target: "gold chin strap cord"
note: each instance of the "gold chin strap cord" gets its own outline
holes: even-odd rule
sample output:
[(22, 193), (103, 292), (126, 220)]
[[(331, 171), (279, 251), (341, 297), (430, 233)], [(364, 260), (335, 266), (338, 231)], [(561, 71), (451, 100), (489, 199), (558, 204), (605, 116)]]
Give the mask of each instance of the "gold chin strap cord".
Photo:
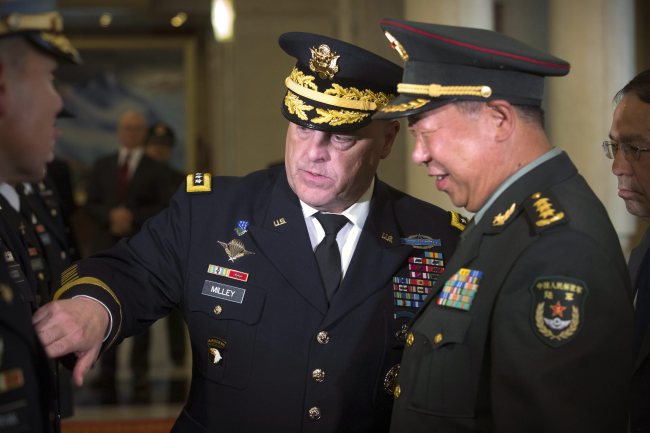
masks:
[(0, 34), (13, 33), (23, 31), (41, 31), (57, 33), (63, 31), (63, 17), (57, 12), (50, 12), (39, 14), (24, 14), (14, 13), (9, 15), (5, 18), (0, 20)]
[(287, 77), (285, 80), (285, 84), (288, 89), (299, 95), (310, 99), (319, 102), (338, 107), (359, 110), (372, 111), (377, 110), (378, 106), (375, 102), (360, 100), (356, 100), (346, 99), (316, 91), (302, 86), (291, 79), (291, 77)]
[(488, 98), (492, 95), (492, 89), (488, 86), (484, 85), (480, 86), (445, 86), (437, 84), (422, 85), (418, 84), (399, 83), (397, 89), (399, 93), (406, 94), (427, 95), (431, 97), (454, 96), (474, 96)]

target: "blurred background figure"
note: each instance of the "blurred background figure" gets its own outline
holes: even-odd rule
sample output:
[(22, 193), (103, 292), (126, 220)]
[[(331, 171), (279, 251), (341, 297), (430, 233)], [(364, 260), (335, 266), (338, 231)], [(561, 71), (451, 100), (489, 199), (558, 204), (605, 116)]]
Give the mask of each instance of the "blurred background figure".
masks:
[(173, 129), (168, 124), (161, 122), (157, 122), (150, 127), (148, 133), (145, 148), (145, 154), (151, 158), (161, 163), (167, 170), (169, 189), (169, 199), (179, 186), (185, 180), (185, 175), (174, 168), (171, 164), (171, 158), (176, 142), (176, 135)]
[[(137, 232), (144, 221), (158, 212), (167, 204), (170, 195), (169, 190), (168, 168), (145, 154), (145, 141), (147, 137), (147, 122), (141, 113), (134, 111), (126, 111), (121, 116), (117, 124), (118, 151), (97, 160), (91, 171), (87, 191), (86, 210), (98, 225), (92, 244), (92, 251), (98, 251), (110, 247), (122, 238)], [(146, 333), (134, 336), (130, 360), (133, 380), (132, 402), (146, 403), (150, 396), (148, 373), (149, 337)], [(102, 358), (99, 380), (94, 384), (101, 389), (101, 402), (109, 404), (116, 403), (118, 399), (116, 382), (117, 358), (117, 348), (112, 346)]]
[[(187, 331), (182, 315), (179, 310), (172, 310), (167, 319), (168, 342), (169, 356), (175, 369), (170, 378), (170, 401), (176, 402), (185, 401), (187, 389), (187, 378), (184, 370), (187, 342)], [(158, 122), (149, 127), (145, 148), (145, 154), (161, 163), (167, 171), (168, 189), (168, 201), (184, 180), (186, 176), (174, 168), (170, 163), (172, 155), (176, 142), (176, 134), (169, 124)]]

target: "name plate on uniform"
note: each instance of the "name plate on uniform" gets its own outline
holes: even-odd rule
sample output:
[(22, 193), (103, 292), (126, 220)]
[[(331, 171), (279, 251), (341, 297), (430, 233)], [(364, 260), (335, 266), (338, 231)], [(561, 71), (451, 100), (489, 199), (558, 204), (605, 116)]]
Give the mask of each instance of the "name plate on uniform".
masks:
[(211, 281), (205, 279), (204, 285), (202, 290), (202, 294), (232, 302), (242, 303), (246, 290), (241, 288)]

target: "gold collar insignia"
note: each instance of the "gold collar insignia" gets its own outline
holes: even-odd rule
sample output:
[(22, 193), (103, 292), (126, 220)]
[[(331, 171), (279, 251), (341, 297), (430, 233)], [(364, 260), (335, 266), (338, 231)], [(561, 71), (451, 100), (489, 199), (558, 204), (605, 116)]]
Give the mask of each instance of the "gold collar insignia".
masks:
[(504, 212), (498, 214), (494, 217), (492, 225), (495, 227), (499, 226), (503, 226), (513, 214), (516, 208), (516, 207), (515, 203), (512, 203), (510, 207)]

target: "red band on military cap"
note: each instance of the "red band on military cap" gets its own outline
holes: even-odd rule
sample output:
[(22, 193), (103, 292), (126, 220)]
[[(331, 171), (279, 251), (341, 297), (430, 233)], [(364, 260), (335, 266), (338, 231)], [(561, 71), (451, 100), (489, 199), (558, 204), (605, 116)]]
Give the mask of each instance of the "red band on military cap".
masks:
[(570, 69), (570, 65), (566, 65), (547, 62), (534, 59), (509, 53), (485, 48), (451, 39), (423, 31), (419, 29), (395, 22), (383, 20), (380, 24), (386, 24), (401, 28), (435, 39), (474, 50), (488, 53), (504, 57), (507, 57), (535, 64), (543, 65), (549, 67), (561, 69)]

